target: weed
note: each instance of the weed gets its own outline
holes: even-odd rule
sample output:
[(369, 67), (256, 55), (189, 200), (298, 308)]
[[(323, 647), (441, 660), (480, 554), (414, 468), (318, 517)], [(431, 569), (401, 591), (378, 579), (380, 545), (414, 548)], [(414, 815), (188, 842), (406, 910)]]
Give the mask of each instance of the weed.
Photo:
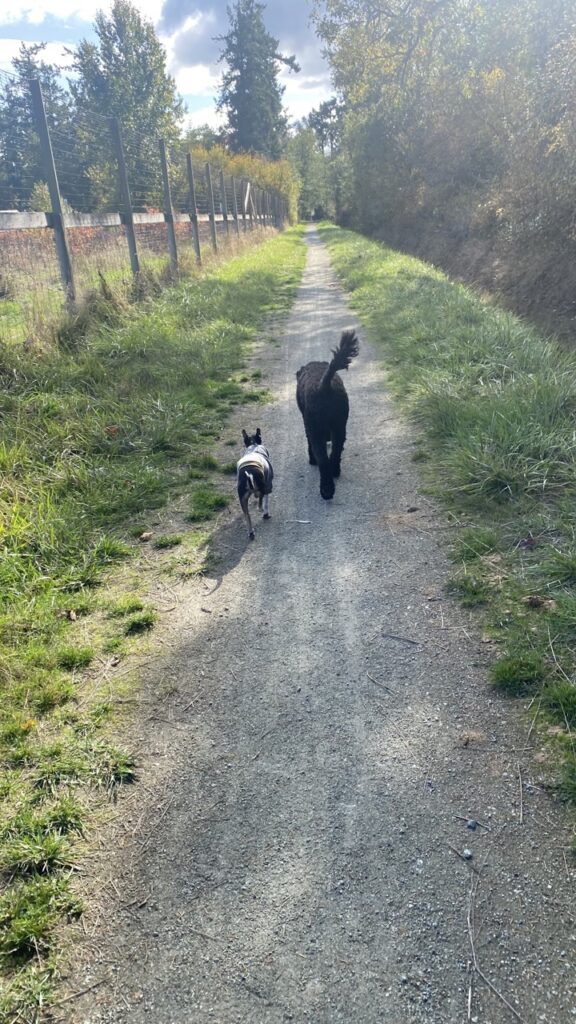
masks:
[(227, 463), (221, 464), (219, 468), (221, 473), (225, 475), (236, 475), (237, 470), (237, 466), (236, 462), (229, 462)]
[(536, 685), (545, 678), (545, 667), (542, 657), (536, 653), (527, 652), (519, 655), (511, 655), (504, 657), (495, 663), (491, 669), (491, 677), (495, 686), (513, 696), (519, 696), (533, 691)]
[[(560, 795), (568, 802), (576, 805), (576, 758), (572, 752), (567, 758), (565, 763), (559, 788)], [(573, 849), (576, 855), (576, 842)]]
[(66, 647), (59, 650), (57, 654), (57, 663), (59, 667), (70, 671), (87, 667), (93, 659), (94, 655), (93, 649), (88, 647), (82, 647), (78, 648), (72, 647)]
[(551, 719), (555, 722), (570, 729), (576, 728), (576, 686), (567, 681), (561, 681), (556, 683), (548, 685), (542, 692), (541, 705), (548, 713)]
[(489, 596), (489, 589), (486, 583), (479, 577), (466, 574), (457, 576), (453, 578), (448, 582), (447, 587), (448, 592), (457, 597), (464, 607), (476, 607), (487, 603)]
[(179, 545), (182, 543), (183, 537), (180, 535), (173, 534), (175, 535), (161, 535), (156, 538), (154, 542), (154, 547), (160, 549), (168, 549)]
[(130, 616), (125, 624), (124, 631), (127, 636), (134, 636), (151, 630), (157, 620), (157, 616), (155, 612), (151, 610), (146, 610)]
[(80, 901), (72, 895), (68, 881), (61, 878), (52, 878), (32, 877), (13, 886), (0, 897), (0, 952), (5, 956), (17, 961), (22, 961), (48, 951), (51, 941), (54, 928), (63, 915), (71, 918), (80, 915), (82, 908)]
[(498, 549), (499, 539), (497, 532), (491, 529), (478, 527), (464, 528), (460, 533), (453, 554), (455, 560), (465, 562), (473, 561)]
[(229, 501), (228, 497), (210, 488), (200, 488), (193, 493), (191, 502), (192, 508), (188, 518), (190, 522), (198, 522), (207, 520), (213, 517), (216, 512), (226, 507)]
[(109, 611), (111, 617), (117, 618), (126, 616), (144, 609), (144, 602), (137, 596), (128, 594), (116, 601)]

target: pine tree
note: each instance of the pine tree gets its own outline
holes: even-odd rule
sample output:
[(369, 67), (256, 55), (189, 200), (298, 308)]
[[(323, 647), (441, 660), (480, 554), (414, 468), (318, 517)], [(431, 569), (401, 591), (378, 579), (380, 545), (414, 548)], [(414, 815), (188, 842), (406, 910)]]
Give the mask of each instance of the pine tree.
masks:
[[(22, 44), (18, 56), (12, 60), (13, 73), (5, 78), (0, 76), (0, 198), (0, 209), (30, 209), (31, 196), (39, 193), (41, 184), (45, 178), (44, 169), (36, 127), (33, 120), (29, 84), (30, 79), (39, 79), (42, 88), (47, 116), (51, 127), (60, 131), (70, 131), (70, 105), (69, 98), (59, 82), (59, 69), (40, 59), (46, 44)], [(43, 198), (43, 210), (49, 210), (49, 201)]]
[(282, 107), (282, 98), (284, 91), (278, 80), (280, 65), (284, 64), (296, 72), (300, 70), (293, 56), (285, 57), (278, 52), (278, 41), (267, 32), (263, 18), (264, 5), (256, 0), (236, 0), (234, 6), (228, 8), (229, 32), (218, 39), (225, 44), (219, 59), (228, 66), (223, 76), (217, 109), (227, 112), (227, 141), (233, 152), (246, 151), (259, 153), (270, 159), (279, 159), (285, 146), (287, 134), (287, 120)]

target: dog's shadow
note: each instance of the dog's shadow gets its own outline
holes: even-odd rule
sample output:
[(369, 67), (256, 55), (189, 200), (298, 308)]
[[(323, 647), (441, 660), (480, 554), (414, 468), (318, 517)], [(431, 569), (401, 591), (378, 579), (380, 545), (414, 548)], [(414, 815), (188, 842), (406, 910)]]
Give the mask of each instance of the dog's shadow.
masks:
[(203, 549), (203, 563), (202, 574), (207, 582), (213, 581), (214, 585), (210, 588), (212, 593), (218, 590), (223, 580), (242, 560), (247, 552), (263, 541), (267, 533), (273, 529), (274, 517), (264, 521), (259, 514), (255, 520), (256, 540), (249, 540), (245, 528), (235, 509), (229, 508), (222, 516), (218, 525), (208, 538)]

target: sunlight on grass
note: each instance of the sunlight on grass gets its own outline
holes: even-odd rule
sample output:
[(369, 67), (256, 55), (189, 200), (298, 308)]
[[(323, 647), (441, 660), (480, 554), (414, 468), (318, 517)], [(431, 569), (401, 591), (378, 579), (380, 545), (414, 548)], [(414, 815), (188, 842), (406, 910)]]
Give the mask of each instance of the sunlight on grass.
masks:
[[(113, 685), (109, 701), (86, 686), (86, 674), (98, 671), (99, 656), (138, 644), (157, 624), (157, 614), (136, 593), (110, 600), (101, 586), (114, 569), (134, 556), (150, 510), (165, 504), (173, 493), (190, 493), (192, 519), (207, 520), (227, 502), (209, 482), (222, 469), (209, 447), (221, 437), (225, 419), (234, 405), (261, 399), (253, 376), (239, 380), (250, 345), (268, 314), (289, 308), (306, 258), (300, 230), (293, 229), (134, 308), (120, 302), (107, 306), (102, 297), (62, 326), (58, 344), (40, 353), (0, 347), (0, 662), (3, 709), (0, 737), (2, 811), (0, 815), (0, 863), (4, 884), (0, 904), (1, 971), (6, 983), (0, 995), (1, 1019), (37, 1020), (38, 1006), (50, 997), (56, 965), (53, 950), (58, 923), (81, 912), (69, 877), (74, 858), (74, 837), (82, 832), (87, 812), (81, 798), (88, 787), (110, 794), (137, 778), (134, 757), (111, 742), (114, 717)], [(163, 548), (179, 551), (182, 535), (165, 534), (153, 540), (159, 556)], [(197, 473), (202, 479), (196, 487), (188, 479)]]
[(356, 234), (324, 224), (319, 230), (355, 309), (383, 350), (389, 388), (422, 431), (415, 457), (428, 488), (467, 524), (453, 543), (452, 558), (460, 567), (448, 586), (466, 607), (482, 607), (487, 631), (501, 653), (491, 672), (494, 685), (513, 696), (536, 696), (542, 720), (556, 725), (555, 736), (565, 767), (563, 797), (576, 801), (576, 746), (573, 735), (576, 680), (576, 534), (573, 517), (576, 500), (576, 353), (564, 351), (526, 322), (491, 304), (430, 266)]

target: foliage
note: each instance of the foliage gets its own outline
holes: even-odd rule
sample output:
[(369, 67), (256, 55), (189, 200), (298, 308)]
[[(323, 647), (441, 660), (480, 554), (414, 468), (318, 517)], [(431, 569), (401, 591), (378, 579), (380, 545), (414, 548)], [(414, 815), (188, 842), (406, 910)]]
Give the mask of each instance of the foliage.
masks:
[(232, 152), (256, 152), (272, 160), (279, 159), (285, 147), (287, 120), (282, 110), (283, 87), (278, 83), (279, 65), (284, 64), (296, 73), (299, 69), (293, 56), (285, 57), (278, 52), (278, 41), (267, 32), (263, 18), (264, 5), (256, 0), (236, 0), (234, 6), (228, 8), (229, 26), (227, 34), (218, 39), (225, 44), (219, 59), (226, 65), (221, 84), (218, 108), (227, 114), (226, 138)]
[(334, 212), (329, 174), (329, 165), (312, 129), (302, 126), (289, 139), (287, 152), (289, 161), (301, 182), (298, 208), (300, 219), (307, 220), (311, 218), (322, 219), (332, 217)]
[[(70, 91), (78, 110), (105, 111), (107, 116), (119, 118), (126, 141), (127, 164), (131, 180), (137, 182), (140, 191), (137, 198), (141, 204), (158, 198), (158, 181), (152, 170), (158, 167), (157, 140), (163, 137), (169, 145), (177, 142), (184, 107), (176, 92), (175, 83), (166, 71), (166, 55), (150, 21), (146, 20), (129, 0), (114, 0), (109, 16), (101, 11), (96, 15), (94, 26), (97, 42), (82, 40), (73, 55), (73, 67), (77, 77), (70, 80)], [(108, 133), (102, 125), (94, 138), (91, 126), (85, 131), (80, 124), (77, 129), (82, 150), (85, 173), (95, 189), (101, 189), (100, 204), (107, 198), (105, 189), (94, 181), (96, 170), (114, 166), (114, 155), (108, 143), (109, 158), (103, 160), (101, 149)]]
[[(42, 59), (46, 44), (22, 44), (18, 55), (12, 62), (14, 78), (0, 79), (3, 88), (0, 92), (0, 209), (24, 209), (30, 206), (30, 196), (35, 187), (40, 188), (45, 177), (38, 138), (32, 114), (29, 80), (35, 78), (39, 80), (42, 89), (47, 117), (52, 127), (61, 132), (69, 130), (72, 115), (70, 99), (62, 85), (59, 70)], [(51, 207), (49, 199), (44, 191), (42, 211), (49, 211)]]
[[(534, 695), (545, 721), (552, 722), (568, 780), (576, 780), (576, 759), (573, 733), (575, 700), (576, 555), (574, 517), (576, 494), (576, 354), (561, 351), (529, 325), (450, 280), (434, 267), (350, 232), (324, 225), (320, 230), (354, 305), (385, 352), (389, 384), (422, 431), (428, 457), (421, 470), (428, 486), (463, 528), (454, 534), (453, 558), (462, 565), (448, 586), (466, 606), (476, 606), (485, 620), (486, 637), (499, 654), (491, 673), (495, 685), (512, 696)], [(576, 801), (576, 787), (564, 784), (566, 797)]]
[(248, 181), (264, 189), (277, 190), (287, 203), (291, 223), (297, 221), (297, 208), (299, 192), (299, 182), (291, 164), (287, 159), (269, 160), (261, 155), (248, 153), (230, 153), (222, 144), (214, 144), (210, 149), (197, 145), (191, 149), (194, 166), (202, 167), (207, 160), (214, 171), (224, 170), (225, 174), (240, 180)]
[(576, 86), (576, 38), (572, 0), (493, 0), (488, 4), (469, 0), (453, 3), (395, 0), (375, 6), (368, 0), (323, 0), (316, 7), (316, 25), (328, 51), (336, 88), (345, 108), (340, 139), (333, 143), (353, 174), (343, 188), (341, 220), (440, 262), (449, 269), (506, 292), (511, 302), (537, 314), (540, 301), (573, 317), (575, 285), (571, 270), (576, 252), (572, 213), (576, 200), (576, 115), (572, 99)]
[(163, 137), (169, 145), (177, 143), (184, 106), (166, 69), (166, 54), (151, 25), (128, 0), (115, 0), (109, 14), (97, 13), (95, 24), (96, 41), (82, 40), (71, 54), (75, 76), (64, 89), (60, 69), (41, 60), (45, 44), (21, 45), (19, 56), (13, 59), (13, 77), (0, 78), (0, 185), (0, 207), (50, 211), (37, 133), (32, 114), (29, 80), (36, 77), (41, 84), (49, 127), (52, 131), (55, 161), (63, 195), (79, 211), (118, 207), (116, 155), (113, 147), (109, 117), (118, 117), (124, 136), (127, 168), (134, 190), (134, 206), (159, 205), (161, 197), (158, 138)]

